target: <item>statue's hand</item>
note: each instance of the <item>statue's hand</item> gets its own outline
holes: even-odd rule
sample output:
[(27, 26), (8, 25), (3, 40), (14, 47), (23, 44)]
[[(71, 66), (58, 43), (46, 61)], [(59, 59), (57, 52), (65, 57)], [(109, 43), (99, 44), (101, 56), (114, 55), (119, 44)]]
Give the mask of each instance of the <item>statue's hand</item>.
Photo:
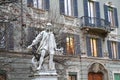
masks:
[(59, 48), (55, 48), (55, 50), (60, 52), (63, 53), (63, 49), (64, 50), (62, 46), (61, 48), (57, 49)]
[(29, 51), (32, 51), (32, 46), (31, 45), (27, 47), (28, 52)]

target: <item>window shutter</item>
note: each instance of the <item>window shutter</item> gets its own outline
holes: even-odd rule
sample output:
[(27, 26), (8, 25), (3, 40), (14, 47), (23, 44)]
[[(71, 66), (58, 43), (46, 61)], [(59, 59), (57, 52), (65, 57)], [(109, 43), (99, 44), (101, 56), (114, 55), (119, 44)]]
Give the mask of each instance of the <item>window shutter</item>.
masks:
[(60, 10), (60, 14), (65, 14), (64, 4), (64, 0), (59, 0)]
[(73, 0), (74, 8), (74, 16), (77, 17), (78, 17), (78, 9), (77, 0)]
[(66, 41), (67, 33), (62, 33), (61, 36), (61, 44), (60, 42), (61, 46), (62, 48), (63, 46), (64, 51), (63, 49), (64, 53), (62, 54), (66, 54), (67, 52), (66, 48), (67, 44), (66, 46)]
[(98, 40), (98, 56), (100, 57), (104, 56), (102, 54), (102, 42), (101, 41), (103, 40), (99, 39)]
[(92, 56), (91, 50), (90, 37), (89, 38), (87, 35), (86, 40), (87, 52), (88, 57), (89, 56)]
[(97, 20), (96, 18), (96, 23), (98, 27), (101, 25), (100, 16), (100, 11), (99, 2), (95, 2), (96, 12), (96, 16)]
[(99, 18), (100, 18), (100, 11), (99, 2), (95, 2), (96, 12), (96, 17)]
[(30, 45), (35, 38), (36, 37), (35, 32), (35, 28), (31, 27), (27, 27), (29, 28), (26, 30), (28, 30), (27, 41), (27, 45)]
[(109, 58), (113, 59), (112, 58), (112, 54), (111, 45), (111, 41), (108, 40), (107, 42), (108, 48)]
[(0, 32), (0, 49), (5, 49), (6, 45), (5, 46), (6, 36), (5, 34), (6, 34), (5, 30), (6, 32), (5, 27), (2, 26), (4, 25), (0, 23), (1, 27)]
[(12, 24), (8, 24), (7, 31), (6, 30), (7, 34), (7, 45), (6, 43), (7, 47), (6, 46), (7, 50), (13, 50), (14, 48), (14, 44), (13, 31), (13, 25)]
[(50, 6), (50, 4), (49, 0), (44, 0), (45, 2), (45, 10), (49, 10)]
[(108, 17), (108, 6), (104, 4), (104, 13), (105, 21), (105, 25), (108, 25), (109, 24)]
[(75, 54), (80, 54), (80, 40), (79, 35), (74, 35), (74, 42)]
[(115, 22), (115, 26), (118, 27), (118, 17), (117, 12), (117, 8), (114, 8), (114, 14)]
[(118, 42), (118, 54), (120, 60), (120, 42)]
[(27, 0), (27, 6), (29, 7), (33, 6), (33, 0)]
[(38, 7), (39, 3), (38, 0), (37, 1), (37, 9), (39, 6)]
[(88, 18), (88, 0), (83, 0), (84, 8), (84, 17), (85, 25), (86, 27), (89, 23)]
[(120, 80), (120, 73), (114, 73), (114, 80)]

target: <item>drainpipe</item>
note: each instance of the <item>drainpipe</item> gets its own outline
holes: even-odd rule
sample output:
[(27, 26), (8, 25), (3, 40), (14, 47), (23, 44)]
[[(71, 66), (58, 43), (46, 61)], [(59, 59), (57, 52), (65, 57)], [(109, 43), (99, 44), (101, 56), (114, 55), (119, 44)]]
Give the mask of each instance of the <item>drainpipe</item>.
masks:
[(83, 73), (82, 68), (82, 60), (81, 55), (79, 55), (80, 63), (80, 68), (81, 80), (83, 80), (83, 74), (82, 71)]

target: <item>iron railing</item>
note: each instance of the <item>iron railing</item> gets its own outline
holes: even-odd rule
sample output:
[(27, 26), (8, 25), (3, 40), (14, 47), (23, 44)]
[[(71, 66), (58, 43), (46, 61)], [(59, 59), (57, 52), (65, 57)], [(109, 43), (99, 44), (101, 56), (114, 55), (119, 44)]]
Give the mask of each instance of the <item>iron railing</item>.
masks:
[(110, 22), (107, 21), (103, 19), (94, 17), (88, 17), (84, 16), (80, 18), (80, 23), (81, 27), (87, 27), (94, 28), (98, 28), (108, 30), (110, 30)]

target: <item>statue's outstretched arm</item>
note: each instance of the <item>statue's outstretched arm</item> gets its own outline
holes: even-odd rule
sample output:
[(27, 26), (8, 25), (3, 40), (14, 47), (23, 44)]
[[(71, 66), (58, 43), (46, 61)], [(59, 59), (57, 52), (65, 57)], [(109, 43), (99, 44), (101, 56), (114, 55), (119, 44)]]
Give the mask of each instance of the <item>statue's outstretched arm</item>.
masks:
[(32, 47), (33, 46), (37, 44), (37, 43), (41, 41), (40, 40), (42, 37), (42, 33), (44, 32), (42, 32), (38, 34), (36, 38), (35, 36), (35, 39), (31, 42), (33, 43), (26, 48), (31, 49)]
[(37, 37), (36, 36), (32, 43), (31, 46), (32, 44), (32, 46), (37, 44), (39, 41), (40, 43), (40, 41), (42, 37), (42, 32), (38, 34)]

